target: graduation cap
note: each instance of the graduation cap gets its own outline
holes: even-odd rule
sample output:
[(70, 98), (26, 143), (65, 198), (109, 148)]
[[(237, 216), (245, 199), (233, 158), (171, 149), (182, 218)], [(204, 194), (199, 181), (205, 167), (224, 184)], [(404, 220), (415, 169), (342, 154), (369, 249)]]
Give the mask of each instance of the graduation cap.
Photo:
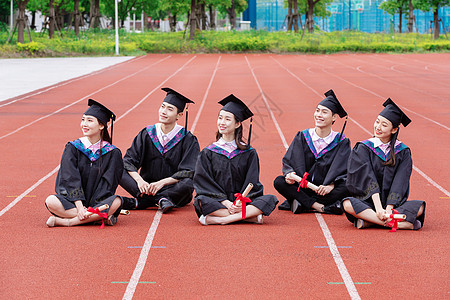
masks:
[(331, 89), (325, 93), (326, 98), (322, 100), (319, 104), (328, 108), (334, 113), (332, 114), (338, 114), (340, 118), (347, 116), (347, 113), (342, 106), (336, 96), (333, 90)]
[(397, 128), (401, 123), (405, 128), (411, 121), (397, 105), (389, 98), (383, 103), (384, 108), (385, 107), (379, 115), (383, 116), (387, 119), (392, 123), (394, 128)]
[(172, 89), (167, 87), (161, 89), (167, 93), (167, 94), (163, 101), (164, 102), (171, 104), (175, 106), (180, 110), (178, 111), (184, 111), (185, 107), (187, 103), (194, 103), (193, 101), (184, 96)]
[(250, 146), (251, 135), (252, 127), (252, 119), (251, 117), (254, 115), (244, 102), (232, 94), (229, 95), (217, 103), (221, 104), (223, 106), (222, 110), (227, 111), (235, 115), (236, 119), (241, 122), (246, 120), (246, 119), (251, 118), (250, 120), (249, 134), (248, 139), (248, 145)]
[(340, 141), (347, 123), (348, 115), (340, 103), (332, 89), (331, 89), (325, 93), (326, 98), (322, 100), (319, 104), (320, 105), (324, 106), (331, 110), (334, 114), (338, 114), (340, 118), (346, 117), (343, 127), (340, 133)]
[(109, 109), (102, 104), (92, 99), (88, 99), (88, 105), (89, 107), (84, 114), (85, 115), (94, 116), (104, 124), (106, 125), (110, 120), (112, 120), (111, 127), (111, 140), (112, 142), (113, 128), (113, 123), (116, 119), (116, 115)]
[[(167, 88), (163, 88), (161, 89), (167, 93), (167, 94), (163, 101), (169, 104), (173, 105), (178, 108), (180, 112), (184, 111), (186, 104), (191, 103), (195, 104), (196, 103), (181, 94), (170, 88), (165, 87)], [(186, 107), (185, 132), (185, 136), (187, 133), (188, 114), (188, 110)]]

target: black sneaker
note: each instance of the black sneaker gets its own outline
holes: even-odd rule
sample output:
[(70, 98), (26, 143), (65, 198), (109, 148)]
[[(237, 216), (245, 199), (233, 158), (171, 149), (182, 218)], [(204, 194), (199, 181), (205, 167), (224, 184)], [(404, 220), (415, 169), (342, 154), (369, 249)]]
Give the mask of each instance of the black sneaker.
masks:
[(345, 212), (344, 211), (340, 202), (341, 201), (338, 201), (330, 205), (324, 207), (324, 213), (326, 214), (330, 214), (341, 215)]
[(125, 210), (133, 210), (137, 208), (138, 204), (138, 202), (136, 198), (122, 197), (122, 209)]
[(161, 198), (159, 201), (159, 206), (162, 211), (162, 213), (165, 213), (169, 211), (175, 206), (169, 199), (165, 198)]
[(287, 211), (291, 210), (291, 208), (289, 203), (286, 199), (282, 204), (278, 205), (278, 209), (281, 210), (287, 210)]

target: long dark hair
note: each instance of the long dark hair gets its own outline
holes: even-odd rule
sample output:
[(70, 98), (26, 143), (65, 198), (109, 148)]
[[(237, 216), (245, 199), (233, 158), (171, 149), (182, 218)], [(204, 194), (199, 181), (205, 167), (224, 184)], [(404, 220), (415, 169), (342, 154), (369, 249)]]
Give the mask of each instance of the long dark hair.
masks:
[(399, 129), (397, 126), (397, 131), (393, 134), (391, 135), (390, 148), (390, 154), (391, 154), (389, 159), (385, 164), (385, 166), (395, 166), (395, 161), (396, 163), (395, 156), (395, 143), (396, 143), (399, 131)]
[(108, 131), (108, 126), (98, 119), (97, 119), (100, 125), (103, 125), (104, 127), (101, 131), (100, 137), (101, 135), (101, 141), (105, 141), (111, 144), (112, 144), (112, 140), (110, 135)]
[[(233, 116), (235, 120), (235, 122), (240, 122), (241, 125), (237, 128), (236, 128), (234, 133), (235, 137), (235, 141), (238, 148), (238, 149), (242, 150), (246, 150), (248, 147), (248, 146), (243, 140), (243, 125), (241, 121), (237, 119), (235, 115), (233, 113)], [(216, 141), (218, 141), (222, 136), (222, 135), (218, 130), (216, 133)]]

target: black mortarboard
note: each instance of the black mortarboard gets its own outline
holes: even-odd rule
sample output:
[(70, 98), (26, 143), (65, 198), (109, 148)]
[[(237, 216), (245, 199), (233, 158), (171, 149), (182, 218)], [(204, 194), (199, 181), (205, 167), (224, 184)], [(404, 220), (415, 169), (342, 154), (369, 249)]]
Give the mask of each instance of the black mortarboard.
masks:
[(112, 118), (113, 122), (116, 118), (115, 114), (110, 110), (100, 103), (92, 99), (88, 99), (88, 105), (89, 107), (84, 114), (87, 115), (93, 116), (100, 120), (102, 123), (107, 124)]
[(239, 121), (243, 121), (253, 116), (253, 114), (250, 110), (246, 105), (246, 104), (232, 94), (229, 95), (217, 103), (221, 104), (223, 106), (222, 110), (223, 110), (233, 113)]
[(163, 91), (167, 92), (167, 94), (164, 100), (162, 101), (171, 104), (175, 106), (180, 110), (178, 111), (184, 111), (184, 109), (187, 103), (194, 103), (193, 101), (182, 95), (174, 90), (170, 88), (162, 88)]
[(341, 119), (342, 118), (348, 115), (340, 103), (332, 89), (331, 89), (325, 93), (326, 98), (322, 100), (319, 104), (328, 108), (335, 114), (337, 113)]
[(251, 117), (254, 115), (244, 102), (242, 101), (232, 94), (229, 95), (217, 103), (221, 104), (223, 106), (222, 110), (227, 111), (235, 115), (236, 119), (241, 122), (246, 120), (246, 119), (251, 118), (250, 120), (250, 125), (249, 130), (248, 141), (247, 143), (250, 148), (251, 135), (252, 129), (252, 119)]
[(99, 120), (104, 124), (107, 125), (107, 123), (111, 120), (112, 120), (111, 125), (111, 141), (112, 143), (113, 129), (113, 124), (116, 118), (116, 115), (109, 109), (102, 104), (92, 99), (88, 99), (88, 105), (89, 107), (84, 114), (84, 115), (88, 115), (96, 117)]
[(392, 123), (394, 128), (396, 128), (401, 124), (406, 127), (411, 121), (397, 105), (389, 98), (383, 103), (384, 108), (385, 107), (379, 115), (383, 116), (387, 119)]

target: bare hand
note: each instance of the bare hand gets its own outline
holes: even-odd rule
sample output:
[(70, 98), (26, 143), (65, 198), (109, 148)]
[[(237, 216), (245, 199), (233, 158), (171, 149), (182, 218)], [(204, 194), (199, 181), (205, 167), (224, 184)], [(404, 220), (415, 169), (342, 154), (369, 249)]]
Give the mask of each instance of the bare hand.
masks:
[(239, 200), (239, 203), (235, 205), (236, 204), (232, 204), (228, 209), (229, 213), (232, 214), (240, 213), (242, 210), (242, 204)]
[(317, 194), (321, 196), (324, 196), (330, 193), (334, 188), (334, 184), (330, 184), (330, 185), (323, 186), (325, 185), (320, 185), (316, 191)]
[(149, 184), (148, 194), (153, 195), (155, 195), (163, 186), (164, 188), (164, 184), (162, 180), (155, 182)]
[(147, 182), (143, 180), (137, 182), (139, 190), (140, 190), (141, 194), (149, 194), (150, 184)]
[(285, 179), (286, 183), (290, 184), (294, 184), (295, 182), (295, 181), (292, 177), (291, 175), (295, 175), (296, 173), (294, 172), (290, 172), (292, 173), (288, 173), (285, 177)]
[(79, 209), (77, 207), (77, 216), (80, 221), (82, 221), (88, 218), (90, 216), (86, 216), (87, 211), (86, 206), (85, 208), (84, 206)]

